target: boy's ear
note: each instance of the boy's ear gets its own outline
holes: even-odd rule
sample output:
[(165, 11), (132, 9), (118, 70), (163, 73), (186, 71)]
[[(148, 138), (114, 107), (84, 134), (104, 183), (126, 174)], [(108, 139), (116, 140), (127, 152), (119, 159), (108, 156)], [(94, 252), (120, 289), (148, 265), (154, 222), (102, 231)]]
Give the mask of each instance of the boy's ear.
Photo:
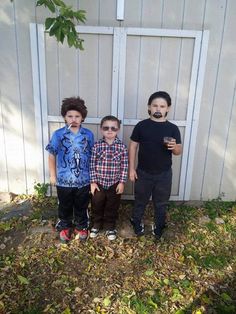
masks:
[(166, 117), (170, 110), (170, 106), (168, 106), (168, 109), (165, 115), (165, 117)]

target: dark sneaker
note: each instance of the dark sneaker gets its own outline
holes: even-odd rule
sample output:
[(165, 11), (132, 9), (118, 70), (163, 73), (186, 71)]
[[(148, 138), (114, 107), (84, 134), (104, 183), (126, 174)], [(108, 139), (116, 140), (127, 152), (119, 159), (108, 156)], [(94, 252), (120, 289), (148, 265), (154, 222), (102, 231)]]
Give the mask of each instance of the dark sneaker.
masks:
[(76, 239), (82, 240), (82, 241), (87, 239), (88, 235), (88, 231), (87, 229), (83, 229), (81, 230), (75, 229), (74, 231), (76, 235), (75, 238)]
[(132, 218), (130, 218), (130, 223), (132, 224), (134, 232), (136, 235), (136, 236), (140, 236), (144, 235), (144, 225), (143, 223), (139, 224), (135, 224)]
[(68, 222), (63, 222), (62, 220), (58, 220), (58, 221), (55, 225), (55, 230), (59, 232), (66, 229), (72, 229), (73, 227), (73, 226), (72, 222), (66, 221)]
[(90, 232), (90, 238), (96, 238), (97, 237), (99, 233), (99, 229), (95, 228), (92, 228)]
[(68, 227), (68, 229), (64, 229), (60, 231), (60, 239), (62, 243), (68, 243), (71, 239), (71, 231)]
[(106, 233), (105, 233), (109, 241), (110, 240), (111, 241), (116, 239), (117, 235), (117, 231), (115, 230), (108, 230), (110, 231), (106, 231)]
[(58, 232), (62, 231), (65, 227), (65, 225), (63, 229), (63, 226), (61, 220), (60, 220), (56, 223), (55, 227), (56, 231), (60, 231)]
[(157, 229), (155, 225), (153, 225), (152, 228), (152, 233), (157, 241), (161, 239), (163, 232), (163, 230), (164, 228), (160, 230)]

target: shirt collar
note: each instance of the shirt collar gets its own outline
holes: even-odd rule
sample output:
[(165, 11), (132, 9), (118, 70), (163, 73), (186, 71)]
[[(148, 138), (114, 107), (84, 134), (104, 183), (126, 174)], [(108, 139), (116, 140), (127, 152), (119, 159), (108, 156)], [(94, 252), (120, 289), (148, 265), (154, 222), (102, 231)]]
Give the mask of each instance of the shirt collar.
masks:
[[(111, 145), (118, 143), (120, 143), (120, 139), (116, 136), (116, 137)], [(100, 138), (100, 142), (102, 143), (106, 143), (107, 145), (107, 143), (103, 137), (101, 140)]]

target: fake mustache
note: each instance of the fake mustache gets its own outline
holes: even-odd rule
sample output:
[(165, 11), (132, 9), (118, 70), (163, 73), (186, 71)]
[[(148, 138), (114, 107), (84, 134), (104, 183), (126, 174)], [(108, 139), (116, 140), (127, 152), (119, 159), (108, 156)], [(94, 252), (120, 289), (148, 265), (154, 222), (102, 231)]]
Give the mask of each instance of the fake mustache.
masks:
[(154, 113), (153, 116), (153, 117), (158, 119), (162, 117), (162, 113), (158, 111)]

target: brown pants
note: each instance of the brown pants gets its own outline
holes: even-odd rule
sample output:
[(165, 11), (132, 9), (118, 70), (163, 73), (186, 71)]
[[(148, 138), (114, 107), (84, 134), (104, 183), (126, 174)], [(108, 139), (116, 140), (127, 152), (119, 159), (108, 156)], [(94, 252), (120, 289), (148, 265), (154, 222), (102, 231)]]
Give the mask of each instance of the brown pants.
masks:
[(96, 191), (93, 197), (92, 198), (92, 215), (93, 227), (99, 229), (103, 228), (106, 230), (114, 230), (116, 226), (116, 221), (118, 217), (118, 211), (120, 204), (120, 202), (121, 194), (116, 194), (116, 188), (118, 184), (118, 182), (107, 189), (105, 189), (99, 185), (100, 192), (96, 190)]

